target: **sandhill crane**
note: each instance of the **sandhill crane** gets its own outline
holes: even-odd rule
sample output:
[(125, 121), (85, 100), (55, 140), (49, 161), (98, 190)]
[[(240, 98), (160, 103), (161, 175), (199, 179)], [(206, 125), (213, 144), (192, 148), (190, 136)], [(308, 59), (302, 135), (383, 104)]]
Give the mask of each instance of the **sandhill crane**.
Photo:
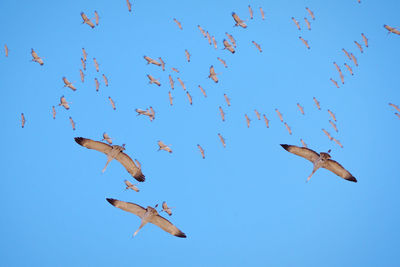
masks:
[(131, 13), (131, 4), (129, 0), (126, 0), (127, 5), (129, 13), (130, 11)]
[(250, 5), (248, 5), (249, 12), (250, 16), (250, 19), (253, 19), (253, 11)]
[(218, 136), (224, 148), (226, 147), (225, 139), (223, 137), (219, 132), (218, 135)]
[(330, 81), (338, 88), (339, 88), (338, 83), (336, 81), (331, 78), (330, 77)]
[(314, 96), (313, 99), (318, 109), (321, 110), (320, 103)]
[(254, 41), (251, 42), (256, 46), (256, 47), (259, 51), (261, 54), (262, 51), (261, 46), (257, 43)]
[(363, 39), (365, 46), (368, 47), (368, 39), (362, 32), (361, 35)]
[(234, 47), (236, 48), (236, 42), (233, 36), (229, 34), (226, 32), (225, 33), (226, 35), (231, 42)]
[(333, 61), (333, 65), (334, 64), (336, 68), (339, 73), (342, 83), (343, 85), (344, 83), (344, 77), (340, 68), (335, 61), (334, 63)]
[(341, 71), (339, 72), (341, 73), (339, 73), (342, 84), (344, 84), (344, 77)]
[(170, 85), (172, 90), (174, 90), (174, 82), (171, 75), (169, 75), (169, 79)]
[(224, 97), (226, 102), (228, 106), (228, 108), (231, 104), (230, 105), (230, 100), (228, 96), (225, 94), (224, 93)]
[(82, 70), (80, 68), (79, 72), (80, 70), (80, 76), (82, 83), (84, 82), (84, 78), (85, 76)]
[(217, 43), (214, 36), (211, 37), (213, 38), (211, 38), (215, 49), (217, 49)]
[(114, 206), (123, 210), (134, 214), (141, 218), (141, 223), (139, 227), (132, 236), (135, 236), (139, 231), (139, 230), (149, 222), (159, 227), (165, 231), (177, 237), (186, 238), (186, 235), (170, 222), (166, 219), (159, 215), (157, 211), (153, 208), (149, 206), (146, 209), (136, 204), (130, 202), (126, 202), (110, 198), (107, 198), (107, 201)]
[(162, 208), (161, 213), (162, 211), (166, 212), (170, 217), (172, 214), (172, 212), (170, 207), (168, 207), (167, 203), (164, 201), (162, 204)]
[(357, 182), (356, 178), (342, 166), (336, 161), (330, 159), (331, 157), (329, 154), (330, 150), (326, 153), (324, 152), (318, 153), (310, 149), (302, 147), (295, 146), (293, 145), (281, 144), (282, 147), (289, 152), (304, 158), (312, 162), (313, 164), (313, 170), (311, 174), (307, 179), (307, 183), (313, 174), (320, 168), (324, 168), (349, 181)]
[(329, 109), (327, 110), (330, 115), (335, 122), (337, 121), (335, 116), (333, 112)]
[(5, 56), (8, 57), (9, 50), (7, 45), (5, 43), (4, 47), (5, 51)]
[(343, 148), (343, 146), (340, 141), (334, 138), (332, 138), (333, 141), (342, 148)]
[(334, 140), (333, 139), (329, 132), (324, 129), (321, 130), (325, 133), (325, 134), (330, 140)]
[(206, 33), (205, 32), (200, 25), (197, 25), (198, 28), (203, 36), (206, 37)]
[(342, 50), (349, 59), (349, 60), (353, 60), (352, 59), (349, 53), (343, 48)]
[(149, 117), (149, 118), (151, 122), (154, 118), (154, 117), (150, 111), (148, 109), (144, 110), (139, 109), (135, 109), (135, 110), (138, 114), (137, 113), (138, 117), (140, 115), (144, 115)]
[(305, 115), (304, 110), (304, 108), (298, 103), (297, 102), (297, 107), (298, 107), (302, 115)]
[(99, 65), (96, 59), (97, 58), (93, 58), (95, 68), (98, 73), (99, 71)]
[(56, 113), (55, 106), (52, 106), (52, 116), (54, 120), (56, 117)]
[(156, 60), (151, 58), (147, 56), (144, 56), (144, 58), (147, 62), (147, 64), (153, 64), (159, 66), (161, 66), (161, 63)]
[(24, 114), (25, 113), (21, 113), (21, 127), (24, 128), (26, 121)]
[(269, 121), (266, 116), (267, 115), (263, 114), (263, 117), (266, 124), (266, 127), (269, 128)]
[(131, 175), (133, 177), (140, 182), (145, 182), (145, 177), (139, 168), (135, 164), (129, 156), (123, 152), (125, 149), (124, 144), (123, 146), (113, 145), (111, 146), (105, 143), (97, 141), (94, 141), (90, 139), (79, 137), (74, 137), (75, 141), (80, 145), (89, 149), (93, 149), (103, 153), (107, 155), (107, 161), (105, 166), (102, 171), (103, 172), (105, 171), (108, 164), (114, 159), (120, 162)]
[(165, 63), (160, 56), (159, 58), (161, 65), (163, 71), (165, 71)]
[(97, 78), (94, 78), (95, 83), (96, 91), (99, 91), (99, 88), (100, 84)]
[(306, 40), (300, 36), (299, 37), (299, 38), (307, 48), (308, 49), (310, 49), (310, 47), (307, 40)]
[(223, 64), (226, 69), (227, 67), (227, 65), (225, 61), (219, 57), (217, 57), (217, 61), (218, 60)]
[(185, 55), (188, 62), (190, 62), (190, 58), (191, 56), (187, 49), (185, 49)]
[(83, 70), (87, 71), (86, 70), (86, 63), (84, 59), (82, 58), (81, 57), (81, 62)]
[(113, 110), (117, 110), (116, 109), (115, 103), (110, 96), (108, 98), (113, 109)]
[(189, 92), (187, 90), (186, 92), (190, 105), (192, 105), (192, 98)]
[(290, 127), (285, 121), (284, 124), (286, 128), (290, 135), (292, 135), (292, 132)]
[(124, 182), (126, 186), (126, 190), (130, 189), (135, 191), (138, 192), (140, 191), (136, 186), (129, 181), (128, 180), (124, 180)]
[(42, 58), (38, 56), (36, 52), (35, 52), (33, 48), (31, 50), (31, 54), (33, 58), (32, 61), (39, 63), (41, 65), (45, 64), (44, 63)]
[(329, 122), (336, 132), (338, 132), (337, 126), (336, 125), (333, 121), (329, 120)]
[(173, 98), (171, 92), (169, 91), (168, 93), (169, 97), (169, 101), (171, 106), (173, 105)]
[(258, 112), (256, 108), (254, 111), (258, 120), (261, 120), (261, 116), (259, 112)]
[(73, 119), (71, 118), (73, 117), (69, 117), (69, 120), (72, 128), (75, 132), (76, 127), (75, 129), (75, 123)]
[(152, 84), (154, 83), (155, 84), (159, 86), (161, 86), (161, 83), (156, 79), (150, 75), (148, 74), (147, 76), (149, 80), (149, 83)]
[(248, 129), (250, 126), (250, 121), (251, 121), (248, 116), (249, 115), (245, 114), (245, 117)]
[(106, 86), (107, 88), (108, 86), (108, 80), (106, 76), (104, 75), (106, 74), (102, 74), (103, 80), (104, 78), (104, 82)]
[(394, 33), (398, 35), (400, 35), (400, 31), (396, 28), (386, 25), (384, 25), (384, 29), (385, 27), (389, 32), (390, 33)]
[(201, 154), (203, 159), (205, 159), (205, 155), (204, 150), (198, 143), (197, 146)]
[(311, 25), (307, 18), (305, 17), (304, 19), (306, 23), (308, 30), (311, 30)]
[(81, 12), (80, 14), (83, 20), (83, 22), (81, 23), (89, 25), (91, 28), (94, 28), (95, 26), (92, 21), (88, 18), (84, 12)]
[(238, 15), (234, 12), (232, 12), (232, 16), (235, 22), (236, 22), (235, 26), (241, 26), (243, 28), (247, 28), (247, 26), (244, 21), (240, 19)]
[(70, 106), (69, 105), (70, 103), (65, 100), (67, 99), (63, 96), (61, 96), (60, 101), (60, 102), (59, 106), (63, 106), (66, 110), (69, 110)]
[(226, 49), (232, 53), (232, 54), (235, 53), (235, 50), (231, 44), (225, 39), (223, 40), (224, 48), (225, 49)]
[(105, 141), (109, 144), (112, 144), (112, 139), (105, 131), (103, 134), (103, 139), (100, 141)]
[(83, 60), (86, 61), (87, 59), (87, 55), (88, 55), (85, 49), (86, 48), (82, 48)]
[(400, 119), (400, 114), (396, 112), (395, 111), (395, 115)]
[(307, 144), (302, 140), (304, 139), (300, 139), (301, 142), (303, 147), (307, 148)]
[(313, 20), (315, 20), (315, 17), (313, 12), (307, 7), (305, 8)]
[(262, 8), (263, 7), (258, 8), (260, 9), (261, 16), (264, 21), (265, 18), (265, 14)]
[(210, 46), (212, 44), (212, 40), (210, 35), (208, 31), (207, 30), (206, 35), (207, 39)]
[(275, 110), (281, 122), (283, 122), (283, 116), (282, 115), (277, 108)]
[(183, 29), (181, 23), (175, 18), (173, 18), (173, 20), (177, 25), (179, 28), (180, 29), (182, 30)]
[(400, 112), (400, 107), (399, 106), (392, 103), (389, 103), (389, 107), (390, 106), (394, 108), (398, 111)]
[(169, 146), (171, 145), (165, 145), (160, 139), (157, 144), (158, 144), (159, 148), (158, 151), (162, 150), (166, 151), (170, 153), (172, 153), (172, 150)]
[(95, 17), (95, 21), (97, 27), (99, 23), (99, 16), (97, 12), (98, 11), (94, 11)]
[(209, 74), (208, 78), (210, 78), (216, 83), (218, 83), (218, 78), (216, 73), (215, 72), (213, 65), (211, 65), (209, 70), (210, 74)]
[(199, 88), (204, 96), (205, 97), (207, 97), (207, 95), (205, 91), (202, 87), (203, 86), (198, 85)]
[(186, 91), (186, 87), (183, 81), (178, 77), (177, 79), (180, 84), (182, 87), (184, 91)]
[(219, 106), (219, 109), (222, 121), (225, 121), (225, 114), (221, 106)]
[(363, 49), (361, 45), (356, 41), (353, 42), (356, 44), (359, 49), (361, 53), (363, 53)]
[(74, 87), (72, 83), (68, 81), (69, 80), (65, 77), (62, 77), (62, 79), (65, 85), (63, 86), (66, 87), (67, 87), (74, 91), (78, 90), (75, 88), (77, 87)]
[(174, 70), (174, 72), (179, 73), (179, 70), (176, 68), (173, 67), (171, 68), (173, 72)]
[(300, 30), (301, 30), (299, 23), (294, 17), (291, 17), (292, 20), (295, 24), (299, 31)]
[(358, 62), (355, 56), (351, 53), (350, 55), (355, 65), (358, 67)]
[(153, 106), (148, 107), (150, 108), (150, 116), (149, 117), (151, 121), (155, 119), (155, 112), (153, 108), (151, 107)]
[(345, 62), (344, 64), (352, 76), (353, 75), (354, 75), (352, 68), (347, 64)]

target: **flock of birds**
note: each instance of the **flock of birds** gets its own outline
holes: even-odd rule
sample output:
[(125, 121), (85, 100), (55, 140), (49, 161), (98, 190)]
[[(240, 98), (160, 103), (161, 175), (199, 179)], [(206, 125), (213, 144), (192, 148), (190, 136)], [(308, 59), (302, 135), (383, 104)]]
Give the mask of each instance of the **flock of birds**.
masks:
[[(106, 170), (109, 163), (114, 159), (121, 163), (130, 175), (139, 182), (144, 182), (145, 178), (139, 160), (134, 160), (125, 153), (125, 144), (121, 146), (112, 144), (112, 139), (107, 133), (103, 133), (103, 140), (95, 141), (87, 138), (75, 137), (75, 142), (84, 147), (101, 152), (107, 156), (107, 160), (102, 172)], [(319, 168), (324, 168), (334, 173), (338, 176), (348, 181), (357, 182), (356, 178), (339, 163), (331, 159), (330, 151), (318, 153), (308, 148), (304, 140), (300, 139), (302, 147), (284, 144), (280, 145), (287, 151), (308, 160), (313, 164), (313, 169), (307, 180), (308, 181)], [(145, 208), (133, 203), (107, 198), (110, 204), (125, 211), (135, 214), (141, 218), (141, 223), (134, 235), (148, 222), (156, 225), (165, 231), (175, 236), (184, 238), (187, 236), (168, 220), (161, 216), (157, 210), (158, 204), (154, 207)], [(237, 48), (236, 40), (231, 34), (225, 33), (227, 38), (222, 41), (225, 50), (234, 54)], [(343, 48), (343, 52), (350, 62), (343, 64), (352, 76), (353, 70), (350, 64), (358, 66), (357, 60), (354, 54)], [(95, 11), (94, 23), (84, 12), (80, 13), (84, 23), (94, 29), (99, 23), (99, 14)], [(137, 115), (147, 116), (152, 122), (155, 118), (155, 112), (152, 106), (145, 109), (135, 108)], [(85, 80), (87, 54), (86, 50), (82, 48), (80, 76), (82, 84)], [(145, 62), (161, 67), (164, 72), (166, 64), (162, 58), (154, 59), (148, 56), (144, 56)], [(217, 49), (218, 45), (215, 37), (198, 25), (201, 34)], [(236, 27), (247, 28), (246, 21), (242, 20), (234, 11), (232, 15)], [(334, 130), (338, 132), (336, 115), (328, 108), (328, 112), (332, 119), (328, 121)], [(208, 77), (217, 84), (219, 80), (213, 65), (210, 65)], [(293, 134), (291, 128), (284, 120), (282, 113), (276, 108), (275, 110), (279, 119), (283, 123), (289, 134)], [(190, 105), (192, 105), (192, 97), (181, 78), (177, 77), (178, 82), (186, 93)], [(33, 61), (43, 66), (44, 61), (33, 48), (31, 52)], [(62, 77), (63, 85), (75, 92), (77, 88), (66, 77)], [(172, 153), (171, 145), (166, 145), (162, 140), (157, 141), (159, 149)], [(63, 94), (58, 105), (70, 110), (70, 103)], [(128, 180), (124, 180), (126, 188), (138, 192), (139, 188)], [(333, 63), (338, 73), (342, 84), (344, 84), (344, 76), (339, 65), (334, 61)], [(329, 133), (326, 129), (322, 129), (328, 138), (343, 148), (342, 144)], [(161, 82), (151, 75), (147, 74), (150, 83), (161, 87)], [(161, 211), (171, 216), (171, 209), (164, 200)], [(387, 25), (383, 26), (390, 33), (400, 35), (400, 31)], [(390, 106), (396, 109), (395, 115), (400, 118), (400, 107), (389, 102)], [(174, 90), (175, 82), (170, 73), (168, 77), (171, 90)], [(368, 39), (362, 32), (361, 36), (365, 47), (368, 48)], [(309, 42), (301, 36), (298, 37), (306, 47), (310, 49)], [(203, 159), (205, 158), (205, 152), (201, 145), (196, 144)], [(314, 21), (316, 15), (306, 6), (309, 17)], [(261, 54), (262, 49), (259, 43), (253, 41), (251, 42)], [(362, 54), (364, 49), (360, 42), (353, 41)], [(221, 105), (219, 109), (222, 121), (225, 121), (225, 113)], [(301, 26), (298, 20), (292, 16), (295, 26), (301, 31)], [(219, 133), (217, 134), (223, 146), (226, 147), (225, 138)], [(306, 16), (304, 20), (308, 29), (311, 30), (311, 22)], [(99, 91), (100, 85), (99, 79), (94, 78), (96, 91)], [(251, 120), (248, 115), (244, 114), (247, 127), (250, 127)], [(189, 51), (185, 50), (186, 61), (190, 63), (191, 55)], [(26, 122), (24, 113), (21, 113), (21, 123), (23, 129)], [(218, 56), (218, 61), (227, 69), (227, 62)], [(168, 92), (170, 106), (174, 105), (171, 91)], [(172, 19), (182, 31), (182, 23), (175, 18)], [(257, 119), (261, 121), (261, 114), (256, 108), (254, 111)], [(314, 96), (313, 100), (317, 108), (321, 110), (320, 103)], [(262, 114), (267, 128), (269, 128), (269, 120), (266, 115)], [(230, 99), (225, 93), (224, 96), (227, 106), (231, 106)], [(116, 110), (116, 105), (112, 98), (108, 97), (112, 108)], [(93, 58), (95, 69), (99, 73), (99, 63)], [(108, 80), (105, 74), (101, 74), (105, 85), (108, 86)], [(301, 114), (305, 114), (303, 106), (296, 104)], [(52, 105), (52, 117), (56, 119), (56, 108)], [(75, 121), (69, 116), (71, 127), (75, 130)], [(261, 19), (265, 20), (265, 13), (260, 6)], [(206, 92), (202, 86), (198, 85), (201, 92), (207, 98)], [(248, 6), (250, 16), (252, 20), (254, 15), (252, 8)], [(338, 82), (332, 78), (330, 78), (335, 87), (339, 88)], [(9, 51), (7, 45), (5, 45), (5, 54), (8, 58)], [(131, 13), (131, 3), (127, 0), (128, 9)], [(171, 67), (172, 72), (179, 73), (177, 68)]]

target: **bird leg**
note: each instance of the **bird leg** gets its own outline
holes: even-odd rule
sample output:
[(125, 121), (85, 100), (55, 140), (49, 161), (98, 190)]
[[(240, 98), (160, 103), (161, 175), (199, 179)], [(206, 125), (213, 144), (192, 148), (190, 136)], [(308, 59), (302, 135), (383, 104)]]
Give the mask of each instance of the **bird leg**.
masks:
[(113, 160), (113, 157), (109, 155), (107, 155), (107, 161), (102, 171), (102, 173), (104, 173), (107, 167), (107, 166), (110, 162), (111, 161)]
[(318, 169), (318, 167), (314, 166), (312, 173), (309, 175), (306, 181), (307, 183), (309, 181), (312, 176)]
[(135, 237), (137, 233), (138, 233), (141, 228), (147, 224), (147, 221), (143, 220), (142, 220), (141, 224), (138, 229), (137, 229), (133, 235), (133, 237)]

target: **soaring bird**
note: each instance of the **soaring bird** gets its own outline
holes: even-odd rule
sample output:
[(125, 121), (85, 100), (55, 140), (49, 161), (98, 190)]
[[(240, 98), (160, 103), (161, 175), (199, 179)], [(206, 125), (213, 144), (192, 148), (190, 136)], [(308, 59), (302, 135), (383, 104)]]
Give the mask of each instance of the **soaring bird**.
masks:
[(334, 138), (332, 138), (333, 141), (342, 148), (343, 148), (343, 146), (340, 142), (340, 141)]
[(262, 8), (263, 7), (258, 8), (260, 9), (261, 16), (264, 21), (265, 18), (265, 14)]
[(156, 60), (151, 58), (147, 56), (144, 56), (144, 58), (147, 62), (147, 64), (153, 64), (159, 66), (161, 66), (161, 63)]
[(368, 39), (362, 32), (361, 35), (363, 39), (365, 46), (368, 47)]
[(111, 104), (113, 109), (116, 110), (115, 102), (114, 102), (110, 96), (108, 98), (110, 102), (110, 104)]
[(306, 9), (309, 14), (314, 21), (315, 19), (315, 17), (313, 12), (307, 7), (306, 8)]
[(94, 11), (95, 17), (95, 21), (97, 27), (99, 23), (99, 16), (97, 12), (98, 11)]
[(302, 143), (303, 147), (307, 148), (307, 144), (302, 140), (304, 139), (300, 139), (301, 143)]
[(337, 126), (336, 125), (333, 121), (329, 120), (329, 122), (336, 132), (338, 132)]
[(220, 133), (218, 133), (219, 138), (224, 148), (226, 147), (225, 139), (224, 139)]
[(205, 97), (207, 97), (207, 95), (205, 91), (202, 87), (203, 86), (198, 85), (199, 88), (204, 96)]
[(338, 88), (339, 88), (338, 83), (336, 81), (331, 78), (330, 77), (330, 81)]
[(254, 41), (251, 42), (256, 46), (256, 47), (259, 51), (261, 54), (262, 51), (261, 46), (257, 43)]
[(69, 105), (70, 103), (65, 100), (67, 99), (63, 96), (61, 96), (60, 101), (60, 102), (59, 106), (63, 106), (66, 110), (69, 110), (70, 106)]
[(173, 79), (171, 75), (169, 75), (169, 79), (170, 85), (172, 90), (174, 90), (174, 83)]
[(97, 141), (94, 141), (90, 139), (79, 137), (75, 137), (75, 141), (80, 145), (85, 147), (89, 149), (93, 149), (103, 153), (107, 155), (107, 161), (105, 166), (102, 171), (103, 172), (105, 171), (108, 164), (114, 159), (120, 162), (125, 168), (134, 178), (140, 182), (145, 182), (145, 177), (141, 171), (129, 156), (123, 152), (125, 149), (124, 144), (123, 146), (113, 145), (111, 146), (105, 143)]
[(173, 18), (173, 20), (181, 30), (183, 29), (181, 23), (175, 18)]
[(186, 91), (186, 87), (183, 81), (178, 77), (177, 79), (180, 84), (182, 87), (184, 91)]
[(221, 106), (219, 106), (219, 109), (222, 121), (225, 121), (225, 114)]
[(190, 62), (190, 60), (191, 54), (187, 51), (189, 50), (185, 49), (185, 55), (188, 62)]
[(147, 74), (148, 80), (149, 78), (149, 83), (152, 84), (154, 83), (155, 84), (159, 86), (161, 86), (161, 84), (158, 80), (151, 76), (152, 75)]
[(250, 16), (250, 19), (253, 19), (253, 11), (250, 5), (248, 5), (249, 12)]
[(136, 115), (140, 115), (151, 116), (151, 115), (148, 109), (144, 110), (140, 109), (139, 110), (138, 108), (134, 110), (139, 114)]
[(32, 61), (39, 63), (41, 65), (45, 64), (44, 63), (42, 58), (38, 56), (36, 52), (35, 52), (33, 48), (31, 50), (31, 54), (33, 58)]
[(83, 60), (86, 61), (87, 59), (87, 55), (88, 55), (85, 49), (86, 48), (82, 48)]
[(306, 114), (304, 113), (304, 109), (298, 102), (297, 105), (302, 115)]
[(344, 64), (352, 76), (353, 75), (354, 75), (352, 68), (347, 64), (345, 62)]
[(214, 36), (211, 37), (213, 38), (211, 38), (215, 49), (217, 49), (217, 44), (216, 40)]
[(207, 39), (210, 46), (212, 44), (212, 40), (210, 35), (208, 31), (207, 30), (206, 35)]
[(171, 107), (173, 104), (173, 98), (171, 92), (170, 91), (168, 92), (169, 96), (169, 100)]
[(103, 139), (100, 141), (105, 141), (109, 144), (112, 144), (112, 139), (105, 131), (103, 134)]
[(174, 70), (174, 72), (179, 73), (179, 70), (176, 68), (173, 67), (171, 68), (173, 72)]
[(77, 87), (74, 87), (72, 83), (68, 81), (69, 80), (65, 77), (62, 77), (62, 79), (65, 85), (63, 86), (66, 87), (67, 87), (74, 91), (78, 90), (75, 88)]
[(301, 30), (299, 23), (294, 17), (291, 17), (292, 20), (295, 24), (299, 31), (300, 30)]
[(299, 37), (299, 38), (307, 48), (308, 49), (310, 49), (310, 47), (307, 40), (306, 40), (300, 36)]
[(129, 0), (126, 0), (127, 5), (129, 13), (130, 11), (131, 13), (131, 4)]
[(21, 113), (21, 127), (24, 128), (26, 120), (25, 119), (24, 113)]
[(285, 121), (284, 124), (286, 128), (290, 135), (292, 135), (292, 132), (290, 127)]
[(159, 58), (161, 65), (163, 71), (165, 71), (165, 63), (160, 56)]
[(167, 203), (164, 201), (162, 204), (162, 211), (166, 212), (170, 217), (172, 214), (171, 207), (168, 207)]
[(266, 116), (267, 115), (263, 114), (263, 117), (266, 124), (266, 127), (269, 128), (269, 121)]
[(251, 121), (248, 116), (249, 115), (245, 114), (245, 117), (248, 129), (250, 126), (250, 121)]
[(224, 60), (219, 57), (217, 57), (217, 61), (218, 60), (223, 64), (225, 68), (227, 68), (227, 64), (226, 64), (225, 60)]
[(314, 96), (313, 99), (316, 105), (319, 110), (321, 109), (320, 104), (320, 103)]
[(75, 132), (76, 127), (75, 129), (75, 123), (73, 119), (71, 118), (73, 117), (69, 117), (69, 120), (72, 128)]
[(231, 42), (234, 47), (236, 48), (236, 42), (233, 36), (229, 34), (226, 32), (225, 33), (226, 35)]
[(307, 179), (308, 182), (312, 176), (320, 167), (324, 168), (349, 181), (357, 182), (356, 178), (342, 166), (336, 161), (330, 159), (331, 157), (329, 153), (330, 151), (329, 149), (328, 153), (322, 152), (320, 154), (310, 149), (303, 147), (294, 146), (294, 145), (281, 144), (282, 147), (289, 152), (302, 157), (312, 162), (313, 164), (313, 170), (311, 174)]
[(321, 130), (325, 133), (325, 135), (331, 140), (333, 140), (333, 138), (330, 134), (329, 132), (324, 129)]
[(201, 154), (203, 159), (205, 159), (205, 155), (204, 150), (198, 143), (197, 146)]
[(356, 44), (359, 49), (361, 53), (363, 53), (363, 49), (361, 45), (356, 41), (353, 42)]
[(231, 44), (225, 39), (223, 40), (224, 48), (225, 49), (226, 49), (232, 53), (232, 54), (235, 53), (235, 50)]
[(124, 182), (126, 186), (126, 190), (130, 189), (135, 191), (138, 192), (140, 191), (136, 185), (132, 184), (130, 181), (126, 180), (124, 180)]
[(190, 105), (192, 105), (192, 97), (188, 91), (186, 91), (186, 92)]
[(102, 74), (106, 87), (108, 87), (108, 78), (104, 75), (106, 74)]
[(211, 65), (209, 70), (210, 74), (209, 74), (208, 78), (210, 78), (216, 83), (218, 83), (218, 78), (216, 73), (215, 72), (213, 65)]
[(166, 151), (170, 153), (172, 153), (172, 150), (169, 146), (171, 145), (165, 145), (160, 139), (157, 144), (158, 144), (159, 148), (158, 151), (162, 150)]
[(282, 115), (277, 108), (275, 110), (281, 122), (283, 122), (283, 116)]
[(81, 12), (80, 14), (83, 20), (82, 24), (83, 23), (86, 23), (87, 24), (92, 28), (96, 27), (95, 26), (92, 21), (88, 18), (84, 12)]
[(256, 110), (258, 109), (253, 110), (255, 111), (256, 116), (258, 120), (261, 120), (261, 116), (260, 113)]
[(311, 25), (307, 18), (305, 17), (304, 19), (306, 23), (308, 30), (311, 30)]
[(231, 104), (230, 105), (230, 100), (228, 96), (225, 94), (224, 93), (224, 97), (226, 102), (228, 106), (228, 108)]
[(84, 82), (84, 78), (85, 76), (82, 70), (80, 68), (79, 72), (80, 70), (80, 76), (82, 83)]
[(81, 62), (83, 70), (87, 71), (86, 70), (86, 63), (84, 59), (82, 58), (81, 57)]
[(340, 68), (337, 64), (338, 63), (334, 62), (333, 63), (335, 66), (340, 76), (342, 83), (343, 85), (344, 83), (344, 77)]
[(384, 25), (384, 28), (388, 30), (390, 34), (391, 33), (394, 33), (398, 35), (400, 35), (400, 31), (396, 28), (386, 25)]
[(198, 28), (203, 36), (206, 37), (206, 33), (205, 32), (200, 25), (197, 25)]
[(342, 50), (349, 59), (349, 60), (353, 60), (352, 59), (349, 53), (343, 48)]
[(146, 208), (144, 208), (139, 205), (129, 202), (122, 201), (110, 198), (107, 198), (107, 201), (114, 206), (128, 212), (135, 214), (141, 218), (141, 223), (139, 227), (132, 236), (134, 236), (138, 233), (140, 229), (148, 223), (151, 223), (159, 227), (165, 231), (177, 237), (186, 238), (186, 235), (175, 226), (169, 221), (163, 217), (158, 214), (157, 210), (149, 206)]
[(335, 122), (337, 121), (337, 120), (333, 112), (329, 109), (327, 110), (330, 115)]
[(5, 43), (4, 47), (5, 51), (5, 56), (8, 57), (9, 50), (7, 45)]
[(94, 78), (95, 83), (96, 91), (99, 91), (99, 88), (100, 84), (97, 78)]
[(400, 112), (400, 107), (399, 106), (392, 103), (389, 103), (389, 107), (390, 106), (394, 108), (398, 111)]
[(56, 117), (56, 113), (55, 106), (52, 106), (52, 116), (54, 120)]
[(93, 58), (95, 68), (98, 73), (99, 71), (99, 65), (96, 59), (97, 58)]
[(355, 65), (358, 66), (358, 62), (355, 56), (351, 53), (350, 55)]
[(238, 15), (234, 12), (232, 12), (232, 16), (235, 22), (236, 22), (235, 26), (241, 26), (243, 28), (247, 28), (247, 26), (244, 21), (240, 19)]

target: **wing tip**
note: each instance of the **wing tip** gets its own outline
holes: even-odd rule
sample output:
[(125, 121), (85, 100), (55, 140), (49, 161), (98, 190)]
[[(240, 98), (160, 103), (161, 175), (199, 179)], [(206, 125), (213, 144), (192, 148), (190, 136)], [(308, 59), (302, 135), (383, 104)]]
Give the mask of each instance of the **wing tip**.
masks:
[(184, 232), (179, 231), (179, 232), (174, 235), (181, 238), (186, 238), (187, 237), (186, 234), (182, 233)]
[(290, 146), (291, 145), (284, 144), (280, 144), (284, 149), (288, 151), (288, 150)]
[(135, 179), (140, 182), (144, 182), (145, 181), (145, 177), (142, 173), (136, 176), (134, 176)]
[(355, 177), (351, 176), (351, 177), (346, 179), (346, 180), (357, 183), (357, 181)]
[(117, 200), (112, 198), (106, 198), (106, 199), (111, 205), (116, 206), (116, 204)]
[(75, 137), (74, 139), (76, 143), (77, 143), (82, 146), (83, 146), (83, 142), (85, 138), (81, 137)]

